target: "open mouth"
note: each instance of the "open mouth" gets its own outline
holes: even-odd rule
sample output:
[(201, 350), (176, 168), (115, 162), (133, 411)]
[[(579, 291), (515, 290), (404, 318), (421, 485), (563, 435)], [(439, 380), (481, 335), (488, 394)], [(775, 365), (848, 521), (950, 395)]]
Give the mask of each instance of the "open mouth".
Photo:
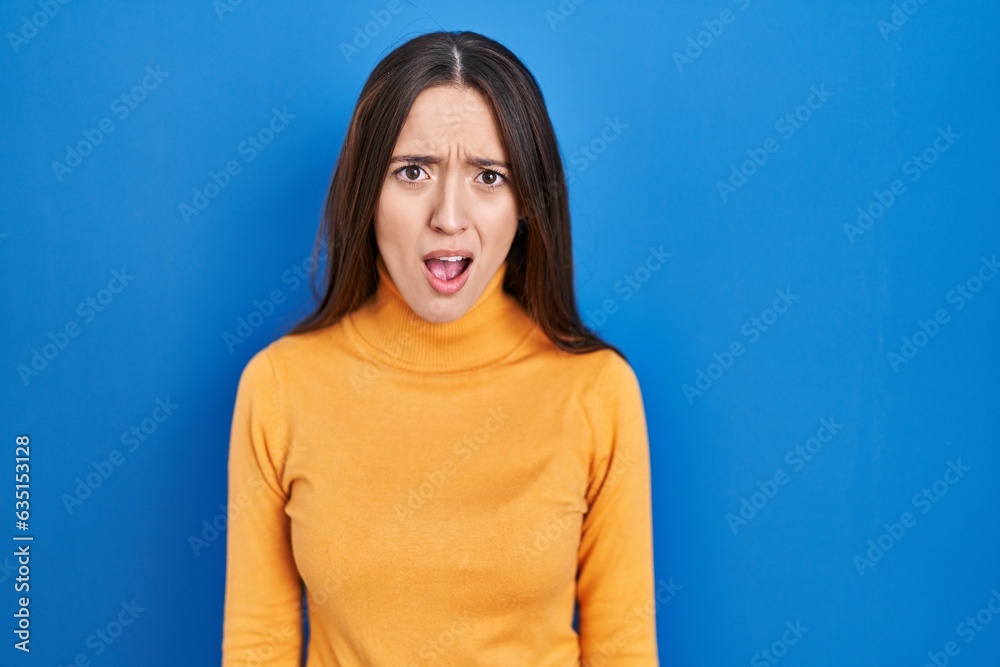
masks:
[(472, 258), (461, 256), (447, 256), (424, 260), (425, 273), (431, 286), (438, 292), (442, 294), (452, 294), (458, 291), (464, 284), (468, 275), (468, 270), (472, 262)]

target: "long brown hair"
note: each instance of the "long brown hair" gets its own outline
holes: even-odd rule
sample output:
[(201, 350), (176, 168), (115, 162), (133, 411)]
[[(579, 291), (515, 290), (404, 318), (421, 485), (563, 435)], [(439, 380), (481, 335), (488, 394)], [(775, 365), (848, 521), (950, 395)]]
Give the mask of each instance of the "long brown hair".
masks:
[(328, 255), (322, 297), (312, 285), (318, 303), (315, 309), (288, 333), (302, 333), (332, 325), (364, 303), (376, 291), (378, 276), (375, 264), (378, 251), (374, 231), (374, 215), (393, 148), (413, 102), (423, 89), (440, 84), (469, 87), (481, 94), (491, 110), (511, 166), (511, 181), (523, 216), (510, 248), (503, 286), (559, 348), (577, 354), (608, 348), (623, 354), (583, 324), (576, 307), (568, 198), (563, 167), (556, 139), (537, 81), (521, 61), (503, 45), (478, 33), (437, 31), (419, 36), (399, 46), (378, 63), (364, 85), (352, 117), (328, 192), (316, 244), (325, 244)]

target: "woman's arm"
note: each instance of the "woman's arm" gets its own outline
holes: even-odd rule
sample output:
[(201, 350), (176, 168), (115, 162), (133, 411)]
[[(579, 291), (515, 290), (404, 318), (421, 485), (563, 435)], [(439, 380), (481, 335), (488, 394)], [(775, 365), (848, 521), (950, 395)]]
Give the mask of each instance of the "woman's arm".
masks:
[(587, 497), (588, 507), (582, 526), (577, 584), (581, 660), (584, 667), (600, 665), (607, 667), (658, 667), (655, 611), (649, 446), (644, 409), (638, 380), (628, 363), (612, 351), (598, 388), (597, 445)]
[(287, 450), (278, 407), (278, 382), (266, 348), (254, 356), (247, 364), (240, 378), (234, 410), (230, 443), (228, 475), (229, 481), (226, 586), (222, 654), (224, 667), (251, 665), (259, 667), (300, 667), (302, 647), (302, 585), (291, 550), (288, 516), (284, 512), (287, 495), (280, 482)]

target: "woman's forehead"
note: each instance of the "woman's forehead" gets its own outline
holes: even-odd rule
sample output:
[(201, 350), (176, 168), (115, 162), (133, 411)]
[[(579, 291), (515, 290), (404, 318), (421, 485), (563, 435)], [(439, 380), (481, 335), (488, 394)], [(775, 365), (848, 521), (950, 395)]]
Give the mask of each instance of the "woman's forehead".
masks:
[(505, 159), (502, 144), (490, 109), (483, 97), (473, 89), (450, 86), (435, 86), (426, 89), (419, 94), (412, 105), (397, 141), (397, 150), (445, 151), (458, 145), (478, 154), (490, 155), (499, 159)]

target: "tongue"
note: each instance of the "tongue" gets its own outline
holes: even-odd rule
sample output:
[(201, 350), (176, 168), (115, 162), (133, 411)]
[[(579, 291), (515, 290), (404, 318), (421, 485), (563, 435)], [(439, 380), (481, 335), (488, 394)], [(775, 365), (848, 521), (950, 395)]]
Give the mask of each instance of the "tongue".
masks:
[(443, 281), (450, 281), (462, 273), (467, 266), (469, 260), (462, 260), (458, 262), (446, 261), (439, 259), (430, 259), (425, 262), (429, 270), (434, 276)]

